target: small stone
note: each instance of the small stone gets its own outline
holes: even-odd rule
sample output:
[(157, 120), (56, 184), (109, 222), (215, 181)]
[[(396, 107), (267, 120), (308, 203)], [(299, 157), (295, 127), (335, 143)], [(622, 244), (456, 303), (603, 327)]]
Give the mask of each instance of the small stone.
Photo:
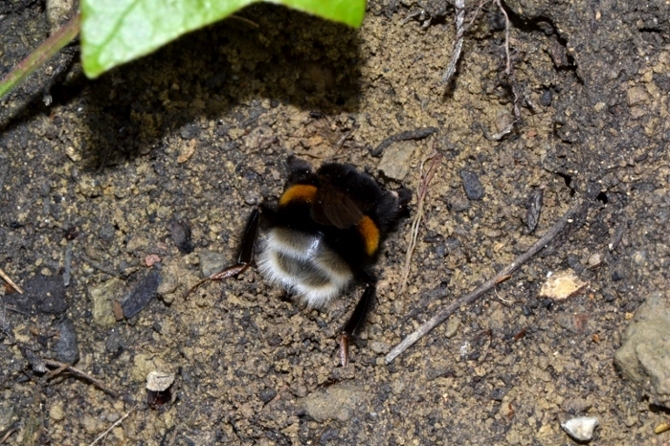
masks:
[(76, 333), (74, 325), (70, 319), (64, 318), (57, 325), (58, 335), (58, 339), (54, 347), (54, 351), (56, 355), (56, 359), (61, 362), (69, 364), (75, 364), (79, 359), (80, 355), (79, 353)]
[(70, 146), (67, 146), (65, 150), (66, 155), (74, 162), (80, 162), (82, 158), (80, 154), (76, 151), (74, 147)]
[(467, 169), (463, 169), (460, 173), (461, 178), (463, 183), (463, 187), (465, 192), (467, 196), (470, 200), (481, 200), (484, 195), (484, 190), (482, 185), (475, 173)]
[(638, 250), (633, 253), (632, 257), (632, 261), (638, 266), (644, 266), (647, 260), (647, 254), (645, 250)]
[(98, 237), (102, 240), (106, 242), (109, 242), (113, 240), (115, 235), (115, 231), (116, 231), (113, 225), (109, 224), (105, 224), (99, 229), (98, 233)]
[(550, 275), (542, 286), (540, 292), (540, 296), (557, 300), (563, 300), (576, 295), (586, 287), (587, 283), (582, 281), (573, 270), (565, 270)]
[(161, 261), (161, 257), (156, 254), (150, 254), (146, 256), (145, 257), (145, 262), (146, 266), (151, 267), (155, 264)]
[(56, 421), (60, 421), (64, 419), (65, 415), (63, 410), (62, 403), (58, 402), (57, 402), (49, 408), (49, 416), (52, 420)]
[(378, 341), (373, 341), (368, 344), (368, 345), (370, 349), (376, 353), (380, 354), (384, 354), (391, 350), (391, 345), (387, 343)]
[(90, 289), (89, 293), (91, 297), (93, 309), (92, 310), (94, 322), (99, 326), (105, 328), (111, 328), (116, 322), (116, 318), (114, 314), (112, 302), (123, 293), (124, 285), (123, 281), (117, 278), (112, 278)]
[(594, 268), (599, 266), (602, 262), (602, 254), (598, 253), (595, 253), (591, 255), (587, 261), (587, 266), (590, 268)]
[(539, 101), (541, 105), (545, 107), (549, 107), (551, 105), (553, 98), (553, 90), (551, 89), (546, 89), (540, 97)]
[(123, 351), (125, 347), (124, 345), (124, 341), (119, 332), (115, 330), (111, 330), (111, 332), (107, 339), (105, 343), (105, 348), (108, 353), (114, 357), (119, 355)]
[(465, 211), (470, 207), (470, 203), (467, 197), (460, 189), (457, 193), (451, 196), (447, 199), (444, 199), (447, 203), (449, 209), (454, 212), (461, 212)]
[(276, 390), (275, 390), (271, 388), (266, 388), (260, 391), (259, 397), (263, 403), (267, 404), (275, 398), (277, 394)]
[(415, 143), (408, 141), (402, 141), (388, 147), (384, 152), (381, 160), (379, 164), (378, 169), (388, 178), (401, 181), (406, 177), (409, 171), (411, 159), (416, 149)]
[(25, 286), (25, 293), (9, 299), (10, 303), (17, 306), (21, 310), (28, 312), (36, 311), (40, 313), (51, 315), (59, 315), (67, 311), (68, 305), (65, 299), (66, 291), (62, 277), (58, 276), (47, 276), (39, 274), (28, 281)]
[(128, 295), (121, 304), (123, 311), (123, 316), (128, 319), (132, 318), (148, 305), (157, 295), (157, 289), (160, 283), (161, 279), (160, 275), (158, 271), (153, 270), (143, 279), (135, 287)]
[(194, 138), (185, 143), (180, 146), (180, 152), (177, 159), (177, 163), (182, 164), (189, 160), (194, 153), (197, 146), (197, 140)]
[(95, 418), (89, 415), (84, 415), (81, 419), (81, 424), (83, 425), (85, 432), (91, 435), (97, 434), (102, 428), (101, 426)]
[(508, 388), (501, 387), (497, 387), (492, 390), (491, 395), (491, 399), (495, 401), (502, 401), (509, 390)]
[(454, 336), (458, 331), (461, 322), (459, 318), (454, 316), (453, 316), (448, 319), (446, 326), (445, 332), (445, 336), (446, 338), (450, 338)]
[(647, 102), (648, 98), (648, 94), (644, 88), (639, 86), (636, 86), (629, 89), (627, 93), (627, 101), (629, 106), (635, 106)]
[(585, 442), (592, 440), (594, 431), (599, 423), (598, 419), (594, 417), (575, 417), (561, 424), (561, 426), (568, 434), (571, 437), (575, 440)]
[(123, 428), (122, 427), (118, 427), (112, 430), (112, 435), (118, 440), (118, 444), (124, 444), (125, 432)]
[(147, 381), (146, 386), (147, 390), (158, 392), (163, 392), (173, 385), (175, 379), (175, 375), (171, 373), (166, 373), (153, 370), (147, 376)]
[[(670, 408), (670, 294), (667, 290), (649, 293), (644, 303), (636, 312), (622, 339), (622, 345), (615, 353), (615, 363), (626, 378), (635, 383), (646, 393), (651, 403)], [(626, 321), (632, 319), (625, 314)]]
[(157, 289), (157, 292), (165, 302), (169, 304), (174, 300), (175, 294), (174, 294), (180, 282), (180, 275), (183, 271), (176, 265), (172, 264), (167, 266), (161, 270), (161, 282)]
[(191, 253), (194, 249), (194, 245), (192, 241), (192, 231), (190, 222), (187, 220), (182, 218), (180, 219), (173, 219), (170, 223), (170, 229), (171, 237), (177, 247), (182, 253), (187, 254)]

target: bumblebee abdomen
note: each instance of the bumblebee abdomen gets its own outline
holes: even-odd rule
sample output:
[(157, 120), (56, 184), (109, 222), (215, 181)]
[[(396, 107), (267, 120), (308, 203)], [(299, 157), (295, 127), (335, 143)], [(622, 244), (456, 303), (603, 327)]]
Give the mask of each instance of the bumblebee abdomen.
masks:
[(260, 273), (271, 283), (281, 285), (311, 308), (321, 308), (344, 291), (353, 282), (354, 274), (350, 265), (325, 243), (323, 234), (303, 232), (286, 227), (271, 227), (263, 237), (257, 261)]

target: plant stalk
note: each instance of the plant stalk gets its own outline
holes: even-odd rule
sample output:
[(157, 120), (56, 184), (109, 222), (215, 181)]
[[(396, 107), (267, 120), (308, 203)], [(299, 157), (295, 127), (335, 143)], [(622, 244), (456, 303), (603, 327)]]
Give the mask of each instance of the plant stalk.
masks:
[(80, 15), (78, 11), (75, 16), (71, 19), (56, 32), (46, 40), (8, 73), (0, 82), (0, 99), (22, 82), (28, 76), (45, 63), (79, 34), (81, 22)]

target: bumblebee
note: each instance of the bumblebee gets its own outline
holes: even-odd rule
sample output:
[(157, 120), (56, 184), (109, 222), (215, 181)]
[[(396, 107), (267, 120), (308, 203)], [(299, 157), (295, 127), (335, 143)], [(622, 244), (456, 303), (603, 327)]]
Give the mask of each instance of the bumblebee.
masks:
[(288, 161), (289, 178), (276, 206), (261, 205), (253, 211), (246, 225), (236, 264), (210, 277), (214, 281), (239, 274), (248, 268), (255, 259), (259, 271), (270, 284), (281, 286), (309, 309), (323, 309), (334, 299), (352, 289), (354, 285), (364, 286), (364, 290), (352, 314), (340, 331), (340, 360), (343, 366), (348, 365), (348, 345), (351, 338), (364, 322), (375, 298), (376, 278), (371, 268), (379, 254), (380, 245), (401, 218), (407, 214), (407, 204), (411, 196), (409, 190), (403, 188), (396, 192), (384, 189), (369, 175), (348, 164), (325, 163), (315, 172), (306, 161), (291, 156)]

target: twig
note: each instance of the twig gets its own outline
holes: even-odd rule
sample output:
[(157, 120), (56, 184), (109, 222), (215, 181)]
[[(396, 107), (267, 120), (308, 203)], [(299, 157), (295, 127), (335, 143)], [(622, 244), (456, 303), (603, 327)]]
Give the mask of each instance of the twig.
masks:
[(14, 433), (18, 431), (18, 428), (14, 427), (9, 429), (0, 441), (0, 445), (4, 444), (7, 439)]
[(100, 441), (106, 437), (112, 430), (123, 422), (139, 405), (139, 403), (138, 403), (134, 406), (125, 414), (118, 420), (114, 423), (104, 432), (96, 438), (93, 442), (89, 444), (89, 446), (93, 446)]
[(2, 277), (5, 282), (6, 282), (20, 294), (23, 294), (23, 289), (22, 291), (21, 287), (16, 284), (15, 284), (13, 280), (9, 278), (9, 277), (0, 267), (0, 277)]
[[(438, 153), (433, 144), (433, 151), (422, 161), (421, 166), (422, 179), (417, 200), (417, 209), (410, 231), (410, 239), (403, 268), (402, 278), (398, 290), (397, 295), (401, 295), (404, 291), (407, 283), (410, 271), (411, 260), (416, 244), (420, 224), (423, 217), (424, 211), (425, 198), (427, 194), (429, 185), (437, 169), (442, 157)], [(431, 162), (426, 172), (423, 171), (426, 161), (431, 161)]]
[(0, 277), (4, 280), (13, 288), (20, 294), (23, 294), (24, 292), (17, 284), (13, 282), (11, 278), (9, 278), (4, 271), (0, 268)]
[(396, 142), (411, 140), (419, 140), (427, 137), (437, 132), (439, 130), (434, 127), (424, 127), (415, 130), (405, 131), (393, 135), (383, 140), (376, 148), (371, 150), (370, 154), (374, 157), (380, 156), (385, 148)]
[(583, 205), (581, 200), (578, 201), (553, 227), (548, 230), (546, 234), (533, 244), (529, 250), (515, 258), (513, 262), (506, 267), (471, 293), (458, 299), (445, 307), (425, 323), (417, 330), (406, 337), (387, 354), (384, 361), (388, 364), (391, 363), (394, 359), (463, 306), (472, 303), (492, 288), (504, 277), (509, 275), (515, 271), (523, 264), (536, 254), (560, 233), (564, 228), (581, 209)]
[(456, 38), (456, 43), (453, 50), (452, 57), (442, 78), (442, 83), (446, 84), (451, 79), (455, 72), (457, 64), (461, 54), (465, 29), (463, 25), (465, 16), (464, 0), (455, 0), (454, 5), (457, 11), (456, 20), (456, 27), (457, 31)]
[(118, 398), (118, 393), (105, 385), (104, 383), (84, 372), (68, 364), (53, 360), (45, 359), (44, 362), (47, 366), (57, 368), (55, 371), (49, 372), (49, 377), (51, 378), (65, 371), (69, 372), (79, 377), (89, 381), (109, 395), (115, 398)]

